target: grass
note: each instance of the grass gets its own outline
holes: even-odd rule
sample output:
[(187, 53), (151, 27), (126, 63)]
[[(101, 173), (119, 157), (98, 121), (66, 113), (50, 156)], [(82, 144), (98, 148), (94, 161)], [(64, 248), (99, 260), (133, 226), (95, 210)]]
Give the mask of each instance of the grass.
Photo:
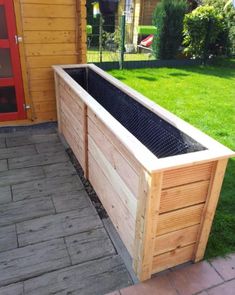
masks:
[[(228, 60), (215, 64), (217, 65), (203, 67), (199, 66), (179, 68), (160, 68), (154, 69), (116, 70), (110, 71), (111, 74), (122, 81), (140, 92), (158, 104), (164, 107), (201, 130), (228, 147), (235, 150), (235, 60)], [(206, 252), (206, 258), (209, 259), (218, 256), (222, 256), (235, 251), (235, 159), (231, 159), (229, 162), (218, 206)]]

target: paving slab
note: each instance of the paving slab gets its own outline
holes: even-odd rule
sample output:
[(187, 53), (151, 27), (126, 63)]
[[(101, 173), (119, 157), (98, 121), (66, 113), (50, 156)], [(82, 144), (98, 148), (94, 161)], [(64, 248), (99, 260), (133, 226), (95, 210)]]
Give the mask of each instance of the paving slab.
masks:
[(8, 166), (7, 161), (6, 159), (2, 159), (1, 161), (0, 159), (0, 172), (8, 170)]
[(90, 208), (83, 208), (81, 209), (59, 214), (42, 217), (31, 220), (17, 224), (17, 232), (19, 245), (23, 246), (56, 238), (69, 236), (74, 234), (83, 232), (102, 227), (102, 223), (99, 218), (97, 214), (94, 212), (94, 208), (88, 207)]
[(68, 212), (66, 211), (76, 210), (80, 210), (80, 209), (92, 206), (91, 202), (85, 190), (77, 190), (79, 191), (74, 191), (62, 193), (61, 195), (54, 196), (52, 197), (55, 208), (57, 213)]
[(18, 147), (24, 145), (30, 145), (38, 143), (47, 142), (52, 142), (54, 143), (59, 142), (59, 138), (57, 134), (53, 133), (55, 134), (39, 134), (17, 135), (11, 134), (13, 135), (6, 138), (6, 143), (7, 147)]
[(213, 288), (209, 290), (207, 290), (208, 295), (234, 295), (235, 293), (235, 280), (230, 281), (226, 282), (219, 286)]
[(180, 295), (191, 295), (195, 293), (199, 293), (199, 292), (217, 285), (223, 282), (221, 278), (209, 263), (204, 261), (199, 263), (187, 266), (182, 268), (176, 269), (171, 272), (167, 274), (171, 281), (172, 281), (173, 285), (178, 291)]
[(45, 176), (44, 170), (40, 167), (31, 167), (29, 168), (17, 169), (0, 172), (0, 187), (3, 186), (7, 186), (25, 182), (37, 179), (44, 178)]
[(5, 251), (6, 251), (17, 248), (17, 240), (16, 229), (15, 225), (8, 225), (10, 226), (0, 227), (0, 252)]
[(51, 199), (49, 198), (38, 198), (40, 199), (25, 200), (17, 202), (13, 202), (5, 204), (0, 205), (0, 226), (2, 226), (15, 223), (20, 222), (34, 218), (56, 213)]
[(6, 146), (6, 141), (5, 137), (0, 137), (0, 148), (5, 148)]
[(12, 186), (13, 200), (16, 201), (32, 198), (47, 197), (56, 197), (63, 196), (66, 194), (83, 189), (83, 185), (81, 181), (77, 175), (66, 175), (61, 177), (47, 178), (40, 179), (35, 181), (31, 181), (14, 185)]
[(41, 143), (35, 144), (35, 147), (38, 153), (46, 153), (50, 152), (51, 153), (55, 152), (64, 151), (65, 149), (63, 145), (62, 146), (61, 142), (56, 143), (50, 142), (44, 142), (46, 143)]
[(67, 244), (67, 248), (71, 258), (72, 264), (80, 264), (80, 263), (116, 254), (116, 252), (106, 232), (103, 228), (98, 228), (100, 229), (90, 230), (86, 232), (70, 236), (65, 238), (66, 244)]
[(6, 285), (37, 276), (46, 272), (65, 267), (70, 265), (70, 261), (63, 238), (50, 241), (9, 251), (0, 253), (0, 286)]
[(10, 285), (9, 285), (5, 287), (0, 288), (0, 294), (3, 295), (22, 295), (24, 294), (23, 289), (23, 283), (18, 283)]
[(214, 259), (211, 263), (212, 265), (216, 270), (225, 280), (229, 280), (235, 278), (235, 254), (232, 254), (225, 258), (220, 258)]
[(40, 166), (57, 163), (65, 162), (69, 160), (68, 155), (64, 152), (66, 151), (60, 151), (62, 152), (39, 154), (33, 155), (10, 159), (8, 161), (9, 169), (25, 168), (29, 167)]
[(68, 175), (77, 175), (77, 173), (71, 162), (63, 162), (65, 163), (60, 163), (49, 165), (43, 166), (43, 169), (45, 173), (46, 177), (51, 177), (49, 178), (56, 177), (60, 177)]
[(25, 146), (18, 147), (6, 148), (0, 148), (0, 159), (4, 159), (13, 158), (21, 157), (31, 155), (36, 155), (37, 153), (36, 148), (32, 145), (27, 146), (27, 145)]
[(0, 187), (0, 204), (8, 203), (11, 202), (12, 198), (11, 194), (11, 190), (10, 186), (5, 186), (7, 187)]
[(24, 287), (25, 295), (59, 294), (70, 294), (93, 295), (101, 295), (115, 290), (123, 286), (127, 286), (131, 284), (130, 278), (126, 270), (120, 257), (115, 255), (110, 257), (100, 259), (74, 266), (58, 271), (52, 272), (30, 280), (26, 281)]

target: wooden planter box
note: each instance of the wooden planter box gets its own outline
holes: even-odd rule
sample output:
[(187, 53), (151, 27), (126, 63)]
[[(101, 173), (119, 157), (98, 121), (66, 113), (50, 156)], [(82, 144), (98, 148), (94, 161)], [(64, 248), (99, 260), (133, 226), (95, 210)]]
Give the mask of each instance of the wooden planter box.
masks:
[(59, 132), (63, 134), (84, 170), (85, 175), (90, 181), (118, 232), (133, 260), (133, 267), (140, 281), (150, 278), (152, 274), (188, 261), (198, 261), (203, 258), (228, 160), (234, 153), (230, 150), (166, 110), (162, 108), (93, 65), (69, 65), (64, 66), (54, 66), (56, 89)]

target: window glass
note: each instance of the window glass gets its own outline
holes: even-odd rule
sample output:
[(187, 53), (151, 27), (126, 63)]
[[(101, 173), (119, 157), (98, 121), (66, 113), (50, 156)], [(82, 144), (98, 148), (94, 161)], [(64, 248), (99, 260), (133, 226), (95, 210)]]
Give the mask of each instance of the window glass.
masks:
[(5, 9), (3, 5), (0, 5), (0, 39), (8, 39), (7, 27), (5, 13)]
[(4, 113), (17, 112), (17, 106), (16, 99), (15, 88), (11, 86), (12, 87), (0, 87), (0, 113)]
[(8, 48), (0, 48), (0, 78), (3, 78), (12, 77), (12, 66), (11, 62), (10, 49)]

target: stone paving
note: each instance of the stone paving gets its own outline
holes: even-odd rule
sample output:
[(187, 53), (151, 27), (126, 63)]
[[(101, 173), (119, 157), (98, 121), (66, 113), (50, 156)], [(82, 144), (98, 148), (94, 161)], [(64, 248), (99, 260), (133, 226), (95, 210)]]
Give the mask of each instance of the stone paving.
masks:
[(4, 133), (0, 128), (0, 281), (0, 295), (73, 294), (104, 294), (130, 285), (132, 282), (122, 260), (116, 251), (79, 178), (65, 151), (54, 128), (50, 127), (42, 129), (31, 129), (12, 133)]
[(235, 254), (231, 254), (228, 258), (218, 258), (208, 262), (204, 261), (196, 264), (189, 264), (176, 267), (162, 273), (160, 273), (150, 280), (140, 284), (119, 290), (109, 294), (110, 295), (195, 295), (235, 295)]

